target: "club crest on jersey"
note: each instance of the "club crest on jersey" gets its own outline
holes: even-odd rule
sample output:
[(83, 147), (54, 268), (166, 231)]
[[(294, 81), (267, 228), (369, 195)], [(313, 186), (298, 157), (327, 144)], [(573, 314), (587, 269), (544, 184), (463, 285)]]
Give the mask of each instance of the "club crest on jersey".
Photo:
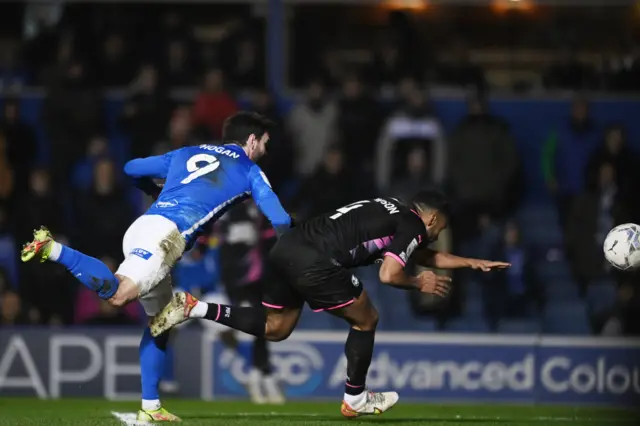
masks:
[(135, 248), (129, 253), (131, 254), (139, 257), (145, 260), (148, 260), (152, 255), (152, 253), (144, 249), (140, 248)]
[(352, 275), (351, 278), (352, 285), (355, 287), (358, 287), (360, 284), (359, 279), (354, 275)]

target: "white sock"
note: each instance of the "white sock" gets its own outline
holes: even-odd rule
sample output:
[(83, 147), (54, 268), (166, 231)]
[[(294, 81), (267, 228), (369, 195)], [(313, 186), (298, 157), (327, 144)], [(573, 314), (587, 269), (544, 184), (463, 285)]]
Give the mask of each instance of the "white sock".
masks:
[(366, 401), (366, 391), (362, 390), (364, 391), (357, 395), (344, 394), (344, 400), (351, 408), (356, 409), (357, 409), (363, 406)]
[(156, 399), (157, 400), (144, 400), (143, 398), (142, 403), (142, 409), (144, 410), (153, 411), (157, 410), (161, 408), (161, 405), (160, 400)]
[(56, 262), (59, 258), (61, 254), (62, 249), (62, 245), (58, 242), (52, 241), (51, 246), (51, 251), (48, 260)]
[(198, 301), (196, 305), (191, 311), (189, 314), (190, 319), (191, 318), (204, 318), (208, 310), (208, 305), (206, 302)]

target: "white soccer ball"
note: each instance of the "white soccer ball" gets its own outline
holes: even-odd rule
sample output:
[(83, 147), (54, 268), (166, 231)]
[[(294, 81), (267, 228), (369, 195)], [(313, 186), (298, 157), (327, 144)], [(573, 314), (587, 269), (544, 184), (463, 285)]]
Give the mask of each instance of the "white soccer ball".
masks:
[(634, 269), (640, 267), (640, 226), (632, 223), (628, 223), (617, 226), (610, 231), (606, 237), (603, 246), (605, 257), (615, 268), (622, 270)]

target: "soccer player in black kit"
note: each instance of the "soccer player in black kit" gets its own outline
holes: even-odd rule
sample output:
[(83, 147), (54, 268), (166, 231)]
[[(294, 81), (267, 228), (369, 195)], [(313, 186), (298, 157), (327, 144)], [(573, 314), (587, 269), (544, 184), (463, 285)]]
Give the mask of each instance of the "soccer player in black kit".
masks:
[(406, 274), (404, 268), (410, 257), (417, 264), (441, 269), (470, 268), (486, 271), (510, 267), (508, 263), (466, 258), (433, 251), (426, 247), (435, 240), (448, 223), (448, 203), (443, 195), (435, 191), (420, 191), (408, 204), (394, 198), (381, 198), (359, 201), (301, 223), (283, 235), (271, 250), (270, 257), (281, 279), (270, 281), (263, 287), (263, 304), (267, 310), (203, 303), (187, 293), (177, 293), (172, 301), (151, 323), (152, 334), (158, 334), (190, 318), (206, 318), (255, 336), (265, 336), (267, 340), (281, 341), (287, 338), (295, 327), (305, 302), (315, 311), (325, 311), (345, 319), (351, 327), (345, 346), (347, 362), (347, 376), (341, 412), (346, 418), (370, 414), (380, 414), (395, 405), (399, 398), (397, 392), (368, 392), (365, 387), (366, 376), (372, 358), (378, 314), (361, 283), (348, 269), (381, 261), (379, 277), (383, 283), (399, 288), (446, 296), (449, 290), (450, 278), (437, 275), (428, 270), (414, 277)]

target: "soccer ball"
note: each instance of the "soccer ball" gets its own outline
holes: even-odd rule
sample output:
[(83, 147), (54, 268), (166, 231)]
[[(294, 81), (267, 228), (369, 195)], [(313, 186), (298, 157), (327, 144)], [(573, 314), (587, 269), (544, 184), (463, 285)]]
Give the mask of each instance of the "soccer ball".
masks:
[(603, 246), (605, 258), (616, 268), (622, 270), (628, 270), (640, 267), (640, 226), (632, 223), (628, 223), (617, 226), (610, 231), (606, 237)]

